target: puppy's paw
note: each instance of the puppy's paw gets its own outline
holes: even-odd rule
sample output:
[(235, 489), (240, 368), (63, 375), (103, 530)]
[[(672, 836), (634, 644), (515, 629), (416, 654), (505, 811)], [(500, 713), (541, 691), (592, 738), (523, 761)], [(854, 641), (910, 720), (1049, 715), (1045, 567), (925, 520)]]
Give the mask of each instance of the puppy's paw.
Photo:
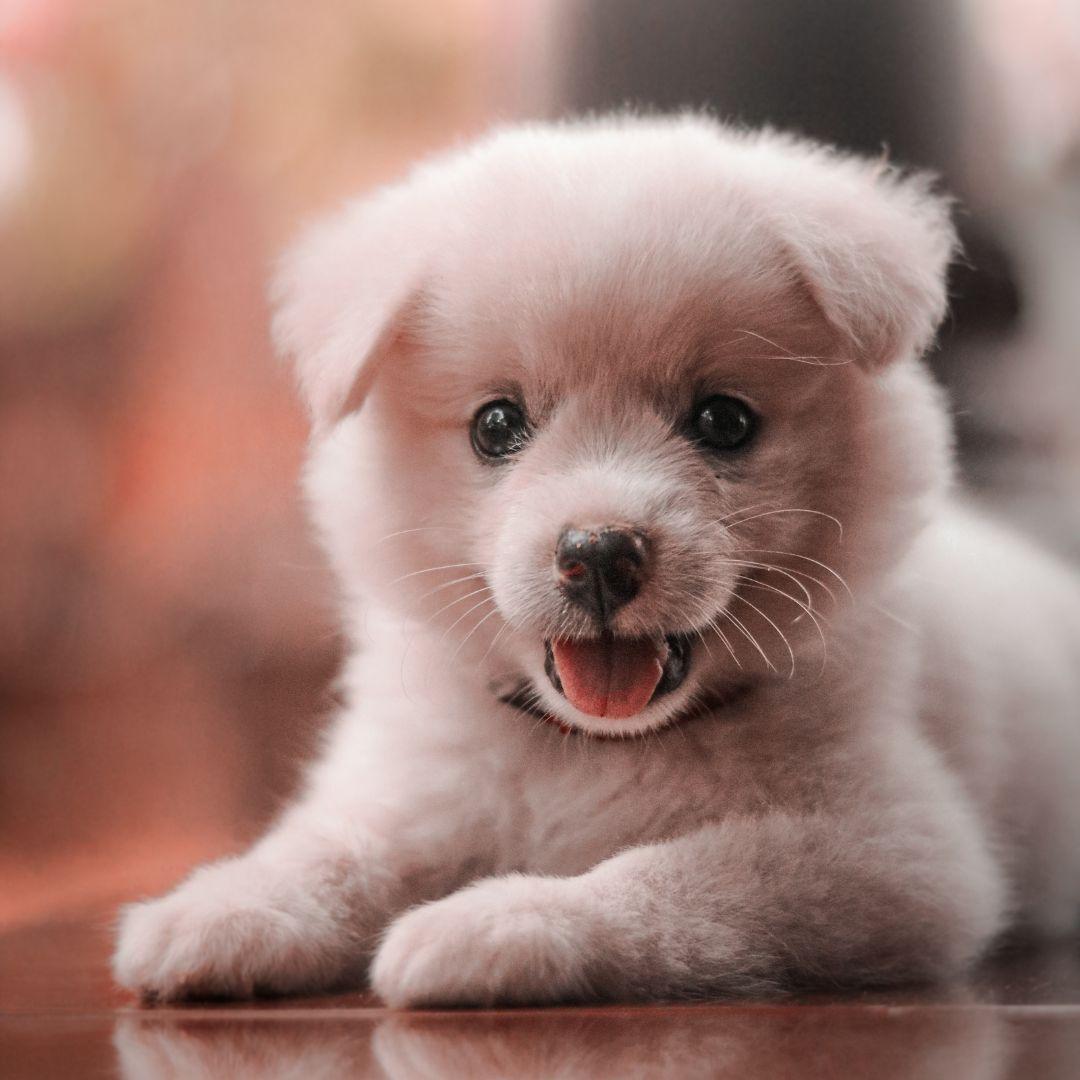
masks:
[(289, 993), (328, 987), (341, 972), (346, 947), (332, 919), (311, 898), (293, 890), (275, 889), (264, 869), (240, 859), (203, 868), (172, 893), (158, 900), (130, 905), (122, 911), (113, 971), (117, 982), (149, 1001), (207, 997), (249, 997), (259, 993)]
[(596, 997), (599, 970), (593, 962), (602, 930), (576, 880), (529, 877), (508, 877), (484, 881), (404, 914), (390, 927), (375, 957), (371, 978), (373, 988), (387, 1004), (396, 1007), (447, 1006), (474, 1006), (578, 1000)]

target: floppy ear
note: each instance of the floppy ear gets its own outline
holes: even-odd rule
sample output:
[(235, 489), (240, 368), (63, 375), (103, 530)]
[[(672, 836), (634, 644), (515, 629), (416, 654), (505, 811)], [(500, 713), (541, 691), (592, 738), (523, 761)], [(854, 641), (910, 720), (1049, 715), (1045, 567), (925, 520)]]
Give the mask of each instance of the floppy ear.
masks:
[(946, 268), (958, 244), (950, 218), (950, 201), (933, 191), (933, 178), (922, 174), (905, 176), (883, 164), (838, 155), (818, 148), (801, 146), (807, 169), (788, 161), (788, 213), (777, 220), (793, 268), (830, 324), (839, 332), (848, 353), (869, 369), (879, 368), (903, 356), (920, 356), (929, 345), (946, 310)]
[(315, 433), (322, 433), (361, 404), (382, 365), (408, 330), (409, 317), (418, 305), (421, 273), (431, 239), (423, 215), (423, 199), (414, 208), (408, 184), (386, 189), (371, 198), (352, 203), (312, 227), (282, 258), (272, 289), (273, 337), (279, 352), (294, 363), (301, 391), (310, 412)]

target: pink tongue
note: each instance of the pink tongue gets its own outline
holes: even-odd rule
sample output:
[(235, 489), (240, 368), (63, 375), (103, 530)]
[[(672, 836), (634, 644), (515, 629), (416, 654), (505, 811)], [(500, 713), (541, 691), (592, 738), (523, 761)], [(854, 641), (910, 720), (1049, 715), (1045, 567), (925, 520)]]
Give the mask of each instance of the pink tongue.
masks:
[(622, 640), (607, 639), (598, 641), (552, 640), (552, 648), (556, 668), (565, 696), (577, 709), (592, 716), (622, 719), (634, 716), (648, 704), (662, 676), (661, 644), (648, 639)]

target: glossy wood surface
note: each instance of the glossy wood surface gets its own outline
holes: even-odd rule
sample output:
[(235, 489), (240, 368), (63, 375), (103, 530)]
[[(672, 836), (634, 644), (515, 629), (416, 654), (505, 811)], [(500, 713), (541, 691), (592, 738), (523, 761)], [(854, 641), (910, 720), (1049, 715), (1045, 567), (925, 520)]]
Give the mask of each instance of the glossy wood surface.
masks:
[(394, 1013), (362, 995), (195, 1007), (140, 1008), (113, 987), (108, 976), (109, 916), (17, 929), (0, 938), (0, 1077), (255, 1078), (318, 1080), (348, 1076), (423, 1079), (445, 1077), (580, 1080), (609, 1077), (833, 1078), (887, 1080), (1036, 1080), (1080, 1077), (1080, 943), (1009, 952), (992, 960), (963, 985), (845, 997), (821, 996), (786, 1002), (525, 1009), (486, 1012)]

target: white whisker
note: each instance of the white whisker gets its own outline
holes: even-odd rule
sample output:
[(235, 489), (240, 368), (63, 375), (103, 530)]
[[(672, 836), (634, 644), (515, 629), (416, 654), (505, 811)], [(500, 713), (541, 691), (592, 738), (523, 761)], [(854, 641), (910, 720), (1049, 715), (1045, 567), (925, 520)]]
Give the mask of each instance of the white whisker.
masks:
[(824, 570), (835, 578), (845, 591), (850, 599), (854, 600), (854, 595), (844, 578), (831, 567), (817, 559), (797, 553), (772, 549), (752, 548), (735, 549), (733, 554), (746, 553), (752, 554), (759, 553), (771, 554), (794, 558), (814, 564)]
[(491, 593), (492, 591), (489, 585), (486, 584), (481, 587), (464, 594), (456, 598), (445, 605), (426, 619), (426, 623), (430, 625), (442, 614), (468, 599), (481, 593), (486, 592)]
[(826, 636), (823, 628), (817, 616), (810, 607), (784, 591), (780, 589), (762, 582), (743, 581), (744, 587), (761, 589), (780, 595), (799, 607), (812, 621), (816, 629), (822, 645), (822, 674), (827, 664), (827, 652), (828, 648)]
[(722, 520), (724, 527), (730, 529), (748, 522), (773, 515), (790, 514), (805, 514), (818, 516), (827, 519), (837, 527), (840, 539), (842, 542), (844, 529), (842, 522), (833, 515), (818, 510), (803, 508), (784, 508), (764, 511), (747, 517), (740, 518), (736, 521)]
[(477, 571), (477, 572), (463, 576), (441, 584), (426, 592), (419, 597), (418, 601), (424, 600), (438, 592), (456, 585), (472, 580), (480, 579), (484, 577), (484, 571)]
[(500, 639), (509, 627), (509, 624), (504, 622), (493, 638), (480, 661), (480, 666), (482, 667)]
[(758, 641), (738, 618), (729, 609), (725, 609), (722, 615), (733, 623), (760, 655), (767, 666), (773, 672), (778, 674), (777, 669), (767, 655)]
[(873, 603), (872, 606), (879, 612), (904, 629), (914, 634), (919, 634), (919, 629), (915, 625), (895, 614), (895, 613), (878, 603)]
[(451, 661), (455, 659), (470, 639), (480, 628), (487, 620), (498, 613), (498, 608), (496, 605), (476, 623), (455, 649), (451, 656)]
[(809, 604), (813, 605), (813, 597), (809, 594), (809, 590), (799, 579), (804, 579), (818, 586), (829, 598), (833, 605), (838, 604), (838, 599), (834, 591), (822, 580), (806, 572), (792, 568), (784, 568), (771, 563), (748, 560), (738, 560), (730, 559), (726, 562), (732, 566), (739, 566), (773, 572), (789, 579), (800, 591), (806, 597)]
[[(812, 364), (816, 366), (828, 367), (833, 366), (844, 366), (854, 362), (854, 358), (838, 358), (804, 355), (796, 355), (782, 345), (753, 330), (738, 328), (732, 331), (739, 335), (749, 336), (761, 341), (779, 352), (780, 356), (749, 357), (746, 359), (788, 359), (793, 361)], [(734, 341), (727, 344), (735, 344)]]
[(486, 596), (472, 606), (455, 620), (444, 632), (440, 638), (440, 642), (444, 641), (452, 630), (471, 613), (484, 605), (488, 603), (494, 603), (493, 596)]
[(818, 586), (829, 598), (834, 605), (838, 604), (838, 599), (834, 591), (824, 582), (819, 578), (807, 572), (791, 568), (783, 568), (771, 563), (748, 560), (727, 560), (732, 565), (743, 566), (777, 573), (791, 580), (808, 598), (807, 602), (812, 604), (813, 600), (808, 589), (799, 579), (804, 579)]
[(705, 628), (710, 630), (716, 634), (738, 668), (742, 670), (743, 666), (736, 653), (729, 639), (719, 625), (719, 620), (723, 617), (724, 613), (722, 612), (708, 619)]
[(469, 567), (480, 567), (480, 564), (475, 562), (461, 562), (457, 563), (422, 568), (403, 575), (389, 582), (387, 588), (391, 587), (411, 578), (425, 574), (432, 573), (445, 570)]
[(719, 519), (715, 519), (711, 524), (716, 525), (726, 525), (731, 518), (744, 513), (748, 513), (768, 506), (768, 503), (763, 503), (753, 504), (747, 507), (741, 507), (733, 510)]
[(386, 542), (392, 539), (411, 534), (428, 531), (452, 531), (460, 533), (465, 533), (464, 529), (454, 526), (446, 526), (432, 525), (407, 528), (395, 531), (385, 535), (375, 542), (373, 547), (377, 547)]
[(796, 670), (795, 654), (789, 640), (780, 628), (768, 615), (739, 592), (733, 593), (733, 599), (739, 599), (753, 610), (772, 627), (782, 641), (789, 655), (790, 663), (790, 669), (789, 678), (793, 678)]

